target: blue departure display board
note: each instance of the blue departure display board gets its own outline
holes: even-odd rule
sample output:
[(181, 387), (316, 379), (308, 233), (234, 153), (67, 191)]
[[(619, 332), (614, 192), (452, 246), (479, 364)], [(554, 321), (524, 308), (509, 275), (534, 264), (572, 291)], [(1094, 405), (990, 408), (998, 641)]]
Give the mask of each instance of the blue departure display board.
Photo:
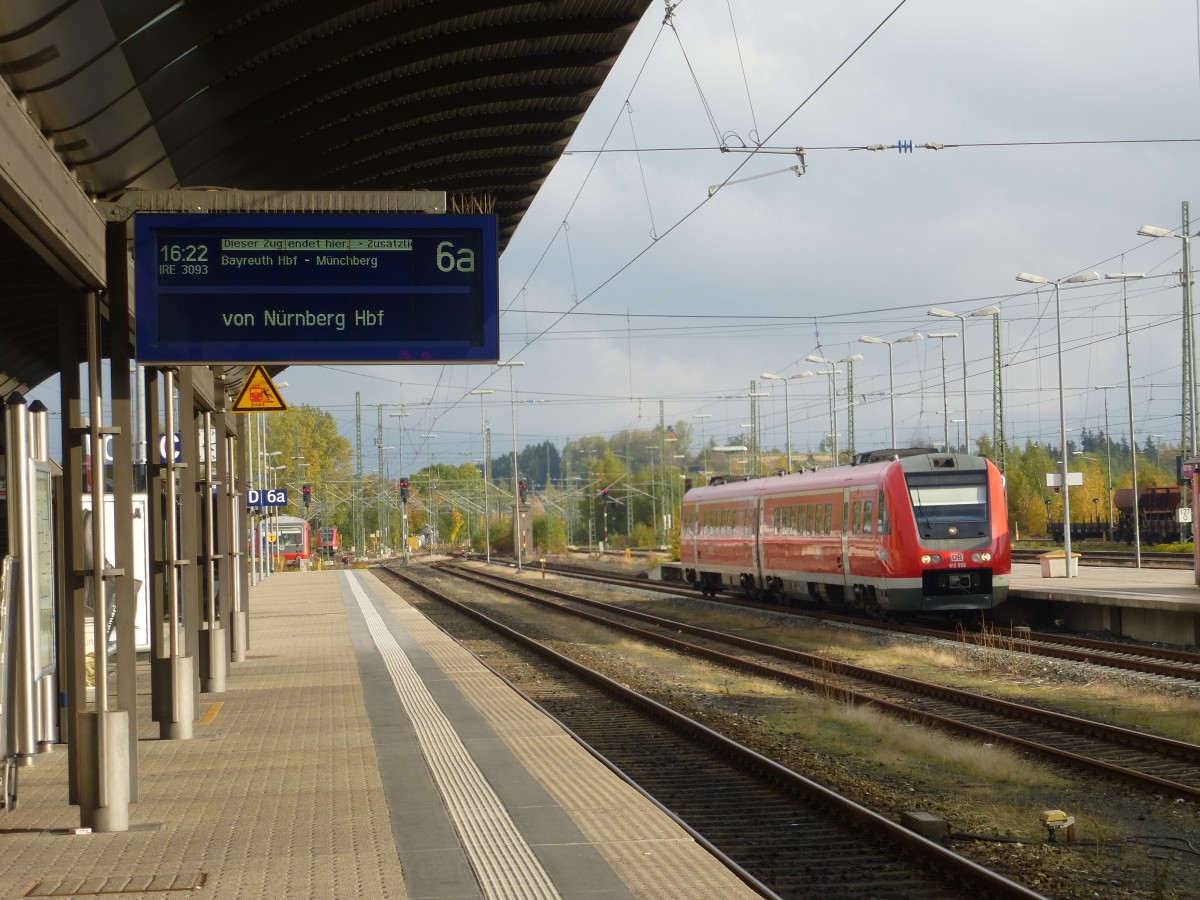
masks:
[(137, 360), (149, 364), (239, 364), (495, 362), (499, 357), (497, 224), (494, 216), (327, 214), (204, 214), (139, 213), (134, 218), (134, 245)]

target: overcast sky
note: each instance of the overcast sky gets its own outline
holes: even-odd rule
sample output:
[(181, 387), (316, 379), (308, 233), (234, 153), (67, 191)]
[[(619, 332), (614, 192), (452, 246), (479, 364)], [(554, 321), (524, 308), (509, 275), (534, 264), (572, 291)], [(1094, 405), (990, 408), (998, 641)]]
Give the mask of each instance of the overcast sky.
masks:
[[(888, 347), (858, 342), (863, 334), (891, 340), (915, 332), (960, 335), (894, 345), (895, 405), (900, 446), (940, 442), (944, 426), (941, 346), (945, 345), (949, 419), (968, 419), (972, 436), (992, 432), (992, 317), (970, 319), (966, 330), (967, 400), (964, 414), (962, 322), (927, 316), (932, 305), (962, 314), (999, 307), (1008, 440), (1059, 440), (1054, 289), (1015, 281), (1022, 270), (1056, 280), (1081, 272), (1143, 271), (1146, 279), (1129, 283), (1134, 403), (1139, 444), (1151, 433), (1178, 443), (1180, 426), (1182, 239), (1138, 237), (1141, 224), (1177, 229), (1200, 168), (1198, 0), (1014, 0), (1001, 4), (962, 0), (825, 0), (682, 0), (665, 28), (662, 4), (652, 5), (501, 259), (502, 359), (525, 362), (514, 370), (519, 445), (656, 426), (662, 401), (667, 421), (687, 420), (724, 443), (750, 422), (750, 381), (757, 381), (764, 446), (785, 446), (784, 390), (761, 376), (828, 369), (804, 358), (863, 356), (853, 367), (857, 449), (890, 445)], [(377, 408), (383, 405), (386, 445), (396, 446), (402, 421), (406, 472), (435, 460), (455, 464), (480, 455), (480, 387), (496, 455), (512, 448), (510, 371), (488, 366), (289, 368), (287, 402), (327, 407), (353, 440), (355, 391), (363, 404), (364, 469), (374, 471)], [(1113, 438), (1129, 433), (1121, 282), (1103, 279), (1060, 292), (1067, 428), (1104, 428), (1104, 383)], [(791, 441), (803, 453), (830, 431), (827, 375), (789, 382)], [(838, 431), (846, 444), (846, 365), (836, 374)]]

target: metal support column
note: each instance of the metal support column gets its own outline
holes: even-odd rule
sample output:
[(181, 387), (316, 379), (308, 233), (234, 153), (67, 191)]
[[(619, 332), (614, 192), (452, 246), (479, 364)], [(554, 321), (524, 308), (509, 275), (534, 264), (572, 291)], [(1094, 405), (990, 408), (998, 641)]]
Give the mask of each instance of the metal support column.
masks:
[(130, 778), (129, 799), (131, 803), (139, 802), (136, 714), (136, 620), (138, 600), (135, 566), (133, 496), (136, 489), (134, 474), (134, 444), (136, 409), (129, 372), (135, 368), (130, 326), (133, 319), (132, 288), (128, 280), (128, 252), (125, 223), (112, 223), (106, 226), (108, 285), (110, 366), (109, 371), (113, 432), (112, 443), (112, 481), (115, 566), (122, 573), (116, 576), (117, 691), (118, 708), (127, 711), (130, 718), (128, 760)]
[(159, 723), (161, 739), (191, 739), (195, 715), (193, 663), (187, 652), (191, 646), (185, 644), (183, 629), (182, 571), (188, 560), (181, 559), (179, 535), (180, 517), (177, 477), (181, 466), (174, 458), (173, 439), (176, 429), (174, 372), (146, 369), (149, 434), (162, 423), (167, 452), (150, 463), (152, 576), (151, 609), (151, 652), (152, 716)]
[(242, 519), (242, 512), (246, 507), (244, 501), (249, 484), (247, 477), (249, 471), (249, 416), (243, 415), (234, 417), (238, 427), (238, 433), (229, 459), (237, 458), (236, 472), (231, 473), (231, 501), (229, 514), (231, 518), (234, 538), (234, 578), (236, 593), (231, 595), (229, 605), (230, 617), (231, 662), (241, 662), (245, 660), (248, 647), (248, 603), (250, 584), (250, 569), (246, 562), (244, 549), (254, 540), (252, 529), (248, 530)]
[[(181, 468), (179, 497), (180, 527), (180, 557), (187, 562), (180, 571), (182, 587), (181, 596), (185, 644), (192, 663), (191, 689), (193, 715), (198, 711), (200, 698), (199, 633), (202, 611), (202, 574), (205, 558), (202, 530), (201, 497), (205, 487), (200, 440), (201, 410), (197, 407), (195, 384), (197, 367), (185, 366), (179, 369), (178, 383), (180, 453), (184, 464)], [(204, 456), (207, 456), (207, 431), (204, 442)]]
[(60, 302), (58, 319), (62, 457), (63, 461), (61, 535), (58, 616), (60, 622), (59, 691), (66, 699), (65, 713), (60, 720), (60, 734), (68, 743), (68, 803), (78, 804), (81, 759), (78, 731), (79, 717), (86, 707), (86, 665), (84, 647), (86, 588), (84, 564), (84, 535), (82, 498), (84, 490), (83, 406), (78, 351), (84, 340), (81, 326), (85, 316), (83, 297), (80, 293)]
[[(39, 753), (51, 752), (59, 740), (58, 699), (59, 695), (58, 686), (59, 668), (58, 657), (60, 644), (55, 633), (52, 660), (42, 660), (39, 665), (53, 664), (53, 669), (44, 673), (38, 681), (38, 703), (37, 740)], [(31, 458), (44, 464), (50, 462), (49, 410), (39, 399), (29, 405), (30, 439)], [(57, 571), (57, 566), (52, 563), (47, 567), (51, 571)], [(53, 514), (55, 521), (61, 517), (57, 509)], [(40, 588), (36, 599), (40, 602), (42, 598)], [(50, 590), (53, 597), (54, 589), (51, 585)]]
[(32, 543), (29, 488), (30, 443), (28, 403), (23, 394), (12, 392), (5, 403), (6, 439), (5, 460), (8, 549), (16, 564), (13, 570), (17, 587), (10, 613), (15, 627), (10, 631), (15, 637), (14, 646), (2, 648), (9, 656), (10, 684), (0, 683), (0, 690), (9, 691), (3, 699), (3, 710), (9, 724), (8, 746), (0, 748), (0, 758), (15, 758), (17, 766), (32, 766), (37, 750), (37, 691), (36, 674), (39, 667), (38, 656), (34, 572), (30, 562)]
[[(91, 449), (91, 541), (84, 541), (84, 572), (91, 577), (92, 597), (94, 711), (80, 712), (76, 737), (79, 743), (79, 801), (81, 826), (97, 832), (123, 832), (129, 829), (130, 778), (130, 730), (136, 731), (136, 723), (131, 724), (129, 710), (110, 707), (108, 628), (110, 604), (116, 601), (118, 586), (113, 582), (125, 572), (107, 561), (105, 480), (103, 447), (105, 435), (117, 436), (118, 429), (101, 427), (104, 407), (102, 391), (102, 321), (99, 295), (90, 291), (86, 301), (86, 317), (89, 425), (87, 430)], [(114, 535), (114, 545), (123, 538), (132, 546), (132, 520), (130, 511), (128, 535)], [(133, 485), (131, 448), (125, 460), (129, 468), (129, 486)], [(127, 378), (128, 364), (125, 360), (120, 377)], [(132, 505), (131, 489), (127, 501)]]
[[(220, 569), (227, 554), (227, 540), (223, 547), (218, 535), (227, 531), (228, 517), (220, 515), (220, 509), (226, 501), (226, 494), (219, 480), (216, 453), (224, 457), (225, 443), (223, 429), (214, 435), (216, 422), (212, 413), (205, 410), (201, 416), (203, 441), (200, 450), (202, 457), (200, 468), (202, 480), (198, 482), (200, 489), (201, 535), (201, 555), (198, 570), (201, 574), (201, 612), (198, 637), (198, 658), (200, 674), (200, 692), (205, 693), (224, 693), (228, 666), (227, 634), (220, 617), (218, 592)], [(218, 469), (223, 472), (227, 469), (227, 462)]]

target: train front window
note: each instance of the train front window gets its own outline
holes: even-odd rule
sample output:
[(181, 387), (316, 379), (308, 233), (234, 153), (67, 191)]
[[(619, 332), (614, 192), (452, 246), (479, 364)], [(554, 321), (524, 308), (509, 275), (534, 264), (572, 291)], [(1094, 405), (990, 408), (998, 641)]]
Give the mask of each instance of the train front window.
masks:
[(281, 530), (278, 536), (278, 540), (281, 548), (284, 552), (297, 552), (303, 549), (302, 533), (297, 530)]
[(924, 537), (962, 537), (986, 534), (988, 519), (987, 488), (986, 474), (965, 475), (949, 478), (943, 475), (926, 476), (922, 473), (911, 473), (907, 479), (909, 493), (918, 527)]

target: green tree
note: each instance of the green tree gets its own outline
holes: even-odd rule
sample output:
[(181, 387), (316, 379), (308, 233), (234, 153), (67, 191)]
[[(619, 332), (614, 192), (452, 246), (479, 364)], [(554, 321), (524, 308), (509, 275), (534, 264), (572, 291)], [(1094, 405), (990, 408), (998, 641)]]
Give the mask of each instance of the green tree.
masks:
[(534, 546), (538, 552), (548, 554), (560, 554), (565, 552), (568, 544), (565, 523), (560, 517), (543, 514), (535, 514), (532, 521), (533, 537)]
[[(276, 474), (278, 483), (287, 487), (289, 492), (288, 514), (320, 519), (324, 524), (333, 524), (344, 529), (349, 525), (349, 480), (351, 476), (352, 447), (349, 441), (339, 433), (336, 421), (331, 414), (317, 407), (300, 405), (281, 413), (268, 413), (265, 445), (273, 464), (285, 467)], [(304, 484), (310, 485), (313, 506), (304, 510), (301, 489)]]

